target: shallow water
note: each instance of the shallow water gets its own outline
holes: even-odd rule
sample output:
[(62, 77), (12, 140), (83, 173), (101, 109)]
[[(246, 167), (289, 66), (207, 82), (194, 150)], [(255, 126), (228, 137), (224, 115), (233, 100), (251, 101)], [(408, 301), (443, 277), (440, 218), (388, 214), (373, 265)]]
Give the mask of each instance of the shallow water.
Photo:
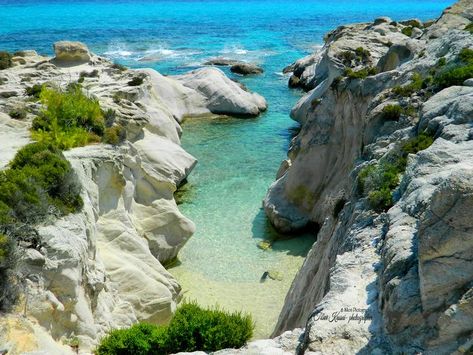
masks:
[[(121, 0), (71, 1), (49, 0), (0, 0), (2, 19), (0, 26), (0, 49), (15, 50), (33, 48), (43, 53), (52, 54), (52, 42), (67, 39), (85, 41), (93, 51), (133, 67), (150, 66), (166, 74), (177, 74), (197, 67), (207, 59), (220, 56), (257, 62), (266, 70), (262, 76), (241, 79), (249, 88), (265, 95), (270, 109), (259, 118), (246, 120), (228, 118), (192, 120), (185, 123), (182, 143), (186, 150), (198, 158), (199, 163), (190, 177), (181, 210), (196, 223), (197, 232), (180, 253), (180, 264), (170, 270), (182, 284), (186, 296), (206, 305), (219, 304), (226, 308), (251, 312), (256, 322), (256, 337), (267, 336), (273, 327), (287, 291), (313, 240), (310, 236), (275, 243), (272, 250), (264, 251), (256, 247), (258, 241), (275, 235), (261, 210), (261, 202), (268, 187), (273, 181), (281, 160), (285, 158), (291, 130), (297, 125), (288, 118), (288, 111), (302, 93), (286, 89), (287, 78), (280, 74), (284, 66), (309, 53), (322, 42), (322, 34), (338, 25), (371, 20), (378, 16), (387, 15), (395, 19), (417, 18), (426, 19), (437, 17), (453, 1), (441, 0), (419, 1), (408, 0), (326, 1), (319, 0), (185, 1)], [(262, 273), (269, 270), (278, 272), (282, 280), (260, 281)]]

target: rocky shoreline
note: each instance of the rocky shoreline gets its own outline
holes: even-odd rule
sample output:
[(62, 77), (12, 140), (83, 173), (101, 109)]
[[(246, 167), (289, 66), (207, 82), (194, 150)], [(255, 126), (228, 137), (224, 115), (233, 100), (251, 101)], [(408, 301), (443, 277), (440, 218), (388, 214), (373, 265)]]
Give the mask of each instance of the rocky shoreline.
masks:
[[(302, 88), (308, 92), (292, 109), (291, 117), (302, 125), (263, 203), (270, 221), (281, 232), (293, 232), (309, 228), (319, 235), (288, 293), (272, 339), (254, 341), (241, 349), (225, 349), (214, 354), (459, 354), (473, 352), (473, 249), (471, 208), (473, 204), (472, 168), (473, 66), (473, 0), (460, 0), (435, 21), (423, 23), (417, 19), (399, 22), (383, 17), (369, 23), (341, 26), (326, 35), (324, 48), (284, 69), (292, 73), (289, 86)], [(257, 115), (267, 107), (262, 96), (247, 92), (215, 68), (200, 69), (177, 77), (165, 77), (152, 70), (117, 70), (109, 61), (63, 43), (57, 50), (69, 52), (63, 61), (40, 57), (30, 50), (12, 60), (18, 65), (0, 72), (0, 128), (2, 144), (1, 166), (5, 166), (19, 148), (29, 142), (29, 119), (15, 120), (5, 114), (23, 104), (32, 115), (39, 109), (37, 103), (28, 101), (24, 92), (32, 83), (51, 81), (63, 85), (80, 79), (82, 72), (97, 74), (82, 76), (82, 87), (97, 98), (103, 107), (115, 110), (119, 121), (126, 129), (127, 139), (121, 146), (92, 145), (64, 152), (83, 184), (84, 210), (40, 227), (41, 248), (26, 247), (22, 275), (28, 297), (21, 302), (18, 310), (0, 319), (0, 344), (8, 344), (10, 354), (39, 350), (52, 354), (74, 353), (69, 341), (77, 339), (82, 353), (87, 353), (108, 330), (129, 325), (139, 320), (161, 323), (170, 318), (181, 296), (179, 284), (161, 265), (174, 258), (194, 230), (193, 223), (179, 212), (172, 195), (197, 162), (179, 146), (182, 118), (212, 113), (249, 117)], [(128, 85), (138, 76), (143, 81), (137, 86)]]
[[(22, 51), (12, 58), (13, 67), (0, 71), (0, 132), (2, 144), (1, 167), (5, 167), (19, 149), (30, 141), (31, 120), (42, 106), (27, 93), (35, 85), (45, 85), (62, 88), (72, 83), (80, 83), (85, 92), (99, 101), (101, 108), (115, 112), (115, 121), (123, 127), (126, 136), (120, 145), (94, 144), (63, 152), (81, 182), (84, 207), (80, 212), (37, 226), (40, 242), (36, 245), (23, 245), (18, 276), (22, 286), (21, 299), (15, 310), (0, 317), (0, 342), (10, 354), (39, 351), (49, 354), (75, 353), (75, 346), (82, 353), (89, 353), (108, 330), (129, 326), (137, 321), (166, 323), (172, 315), (181, 296), (180, 285), (162, 265), (174, 259), (195, 229), (194, 223), (179, 212), (173, 194), (198, 162), (180, 147), (181, 121), (186, 118), (222, 114), (243, 117), (255, 116), (266, 109), (266, 102), (260, 95), (245, 91), (216, 68), (203, 68), (178, 77), (166, 77), (151, 69), (127, 70), (91, 53), (84, 44), (73, 42), (55, 43), (56, 58), (39, 56), (35, 51)], [(22, 119), (12, 119), (13, 112), (27, 112)]]

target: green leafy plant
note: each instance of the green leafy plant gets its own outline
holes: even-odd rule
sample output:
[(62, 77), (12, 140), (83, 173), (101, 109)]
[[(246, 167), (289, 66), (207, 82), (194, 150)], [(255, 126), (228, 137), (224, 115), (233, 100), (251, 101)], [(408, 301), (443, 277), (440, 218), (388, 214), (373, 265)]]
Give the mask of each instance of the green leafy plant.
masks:
[(414, 93), (418, 92), (422, 89), (424, 81), (422, 77), (419, 73), (416, 72), (412, 74), (411, 81), (409, 84), (402, 86), (396, 86), (391, 90), (394, 94), (399, 96), (406, 97), (410, 96)]
[(0, 51), (0, 70), (2, 70), (7, 69), (11, 67), (13, 63), (12, 60), (12, 55), (8, 52), (4, 51)]
[(378, 74), (377, 73), (377, 69), (374, 67), (367, 67), (369, 68), (365, 68), (355, 71), (354, 71), (350, 68), (345, 69), (344, 74), (344, 75), (350, 79), (364, 79), (369, 76)]
[(111, 66), (112, 69), (115, 69), (121, 72), (126, 71), (128, 68), (125, 66), (121, 64), (117, 63), (113, 63)]
[(409, 37), (411, 37), (413, 33), (413, 27), (411, 26), (406, 26), (408, 27), (404, 27), (401, 31), (401, 33)]
[(466, 25), (464, 29), (464, 30), (469, 32), (473, 34), (473, 23), (469, 23), (471, 24)]
[(44, 107), (39, 116), (34, 119), (32, 127), (33, 131), (33, 138), (39, 141), (56, 145), (61, 149), (69, 149), (73, 147), (80, 146), (93, 142), (100, 141), (100, 136), (104, 135), (105, 123), (102, 111), (97, 100), (87, 97), (82, 91), (79, 85), (75, 86), (71, 86), (64, 92), (48, 88), (43, 88), (40, 97)]
[(366, 197), (371, 208), (379, 213), (387, 210), (393, 205), (393, 198), (392, 194), (394, 189), (398, 186), (400, 175), (405, 171), (407, 164), (407, 158), (408, 154), (415, 154), (422, 150), (427, 149), (434, 141), (433, 137), (425, 133), (422, 133), (406, 141), (400, 148), (398, 152), (395, 152), (389, 161), (384, 160), (375, 165), (371, 165), (364, 168), (358, 173), (358, 192)]
[(43, 85), (35, 84), (33, 86), (29, 87), (26, 88), (25, 91), (28, 96), (38, 99), (40, 98), (40, 95), (43, 88)]
[(433, 84), (437, 86), (438, 89), (442, 89), (448, 87), (456, 85), (462, 85), (464, 81), (468, 79), (473, 77), (473, 50), (468, 48), (463, 48), (458, 55), (456, 62), (449, 65), (445, 65), (443, 70), (437, 73), (437, 72), (434, 73)]
[(194, 303), (186, 303), (179, 308), (168, 326), (158, 326), (146, 324), (138, 324), (123, 330), (115, 330), (103, 339), (96, 351), (97, 355), (127, 354), (152, 355), (169, 354), (184, 351), (195, 351), (199, 350), (209, 352), (215, 351), (225, 348), (238, 348), (242, 346), (251, 338), (254, 327), (250, 317), (237, 313), (228, 313), (218, 309), (203, 309)]
[(385, 106), (382, 111), (382, 115), (383, 119), (388, 120), (398, 121), (403, 111), (400, 105), (394, 105), (390, 104), (390, 105)]
[(124, 141), (126, 137), (126, 132), (124, 128), (120, 125), (114, 125), (116, 126), (109, 127), (105, 129), (105, 132), (103, 138), (103, 142), (108, 144), (117, 145)]
[(22, 120), (26, 118), (27, 116), (27, 110), (23, 107), (18, 107), (9, 111), (9, 116), (14, 119)]

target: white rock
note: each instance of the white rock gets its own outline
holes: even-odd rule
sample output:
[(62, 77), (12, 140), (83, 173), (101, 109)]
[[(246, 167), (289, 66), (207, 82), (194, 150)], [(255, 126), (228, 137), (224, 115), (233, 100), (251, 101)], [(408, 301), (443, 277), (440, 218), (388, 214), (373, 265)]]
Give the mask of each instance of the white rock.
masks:
[(247, 116), (256, 116), (266, 109), (267, 105), (265, 99), (256, 93), (250, 93), (242, 89), (234, 82), (225, 76), (223, 72), (216, 68), (202, 68), (180, 76), (174, 77), (184, 85), (197, 91), (203, 96), (207, 98), (208, 102), (207, 106), (210, 111), (217, 114), (223, 114)]

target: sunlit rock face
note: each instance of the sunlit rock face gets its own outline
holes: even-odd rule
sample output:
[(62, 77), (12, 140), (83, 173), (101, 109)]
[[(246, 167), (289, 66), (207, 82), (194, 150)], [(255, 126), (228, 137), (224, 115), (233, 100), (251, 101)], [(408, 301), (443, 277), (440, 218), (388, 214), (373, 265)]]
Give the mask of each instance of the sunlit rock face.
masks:
[[(38, 226), (40, 243), (38, 247), (26, 246), (20, 265), (20, 272), (24, 281), (24, 298), (19, 306), (28, 318), (17, 317), (16, 311), (0, 320), (0, 344), (9, 344), (9, 354), (40, 350), (50, 354), (74, 353), (67, 345), (72, 341), (78, 343), (82, 352), (90, 352), (109, 330), (128, 326), (138, 321), (162, 324), (171, 318), (181, 297), (181, 289), (174, 277), (162, 266), (177, 257), (179, 251), (195, 231), (195, 225), (178, 210), (173, 194), (198, 162), (180, 146), (181, 122), (185, 117), (196, 117), (220, 111), (216, 107), (223, 105), (225, 113), (257, 115), (265, 106), (264, 98), (247, 92), (216, 70), (203, 71), (196, 77), (179, 78), (165, 77), (151, 69), (121, 70), (105, 59), (94, 55), (81, 43), (60, 42), (55, 44), (56, 59), (39, 56), (33, 51), (24, 51), (21, 61), (15, 61), (13, 67), (0, 73), (5, 82), (0, 87), (0, 106), (1, 168), (5, 167), (19, 149), (30, 141), (29, 127), (34, 116), (41, 108), (40, 104), (28, 99), (24, 90), (34, 84), (48, 83), (61, 88), (81, 78), (83, 90), (98, 99), (103, 110), (114, 110), (116, 122), (125, 127), (126, 139), (121, 145), (94, 144), (64, 152), (81, 184), (84, 207), (81, 211)], [(4, 114), (21, 105), (27, 107), (30, 113), (24, 122), (15, 120)], [(193, 80), (206, 82), (206, 90), (200, 90)], [(137, 77), (143, 80), (138, 86), (129, 84)]]

